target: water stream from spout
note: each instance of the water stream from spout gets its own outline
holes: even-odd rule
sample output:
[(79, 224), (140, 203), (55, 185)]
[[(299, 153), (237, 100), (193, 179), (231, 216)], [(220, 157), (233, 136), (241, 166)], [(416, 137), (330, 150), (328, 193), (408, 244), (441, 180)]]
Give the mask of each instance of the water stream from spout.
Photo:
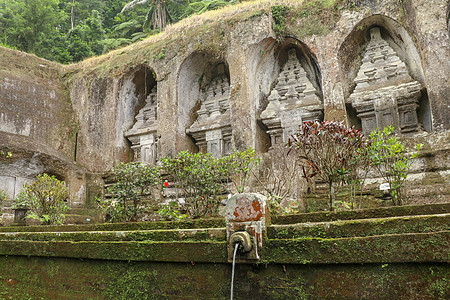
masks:
[(239, 248), (239, 243), (235, 243), (235, 245), (233, 257), (232, 269), (231, 284), (231, 291), (230, 300), (233, 300), (233, 290), (234, 278), (235, 264), (235, 260), (238, 248)]

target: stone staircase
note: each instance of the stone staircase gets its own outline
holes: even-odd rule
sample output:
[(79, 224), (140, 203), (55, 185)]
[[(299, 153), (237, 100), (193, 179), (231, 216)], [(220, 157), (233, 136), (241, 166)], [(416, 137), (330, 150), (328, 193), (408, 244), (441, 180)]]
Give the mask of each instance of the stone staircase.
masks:
[(272, 225), (268, 227), (266, 247), (263, 256), (267, 262), (275, 261), (279, 262), (308, 264), (313, 263), (385, 263), (408, 262), (450, 262), (450, 202), (442, 204), (434, 204), (411, 206), (389, 207), (374, 209), (334, 212), (325, 212), (280, 216), (272, 218)]
[(220, 262), (226, 262), (226, 232), (224, 219), (214, 219), (177, 222), (147, 222), (125, 223), (111, 223), (80, 225), (9, 227), (0, 227), (0, 255), (12, 255), (54, 257), (83, 258), (116, 260), (188, 262), (192, 261), (199, 262), (207, 262), (211, 261)]
[[(365, 263), (438, 262), (450, 262), (450, 203), (411, 206), (391, 207), (374, 209), (273, 216), (267, 228), (267, 237), (264, 242), (261, 255), (261, 262), (283, 264), (342, 264)], [(198, 262), (227, 263), (227, 248), (226, 225), (223, 218), (175, 222), (154, 222), (114, 223), (47, 226), (0, 227), (0, 255), (83, 258), (111, 260), (171, 262)]]

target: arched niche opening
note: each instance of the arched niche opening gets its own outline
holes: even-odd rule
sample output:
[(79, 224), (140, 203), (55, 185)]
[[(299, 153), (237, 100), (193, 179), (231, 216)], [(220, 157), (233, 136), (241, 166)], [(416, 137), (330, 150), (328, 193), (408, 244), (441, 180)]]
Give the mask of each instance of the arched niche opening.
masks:
[(397, 131), (405, 134), (417, 132), (422, 130), (431, 131), (431, 114), (420, 56), (411, 37), (405, 29), (393, 19), (380, 15), (376, 15), (365, 19), (358, 23), (342, 44), (339, 50), (338, 56), (345, 97), (348, 124), (362, 129), (367, 134), (377, 128), (393, 125)]
[(270, 76), (270, 88), (265, 90), (269, 93), (261, 95), (259, 100), (261, 109), (259, 116), (260, 124), (270, 137), (269, 148), (287, 141), (289, 135), (299, 130), (303, 121), (321, 121), (323, 118), (323, 99), (321, 83), (321, 72), (315, 56), (307, 46), (302, 42), (292, 38), (286, 38), (282, 43), (276, 42), (273, 47), (272, 52), (273, 60), (272, 72), (265, 73), (264, 76)]
[(228, 64), (222, 59), (216, 57), (209, 53), (201, 52), (197, 52), (190, 55), (183, 63), (180, 69), (178, 80), (178, 132), (183, 138), (179, 140), (184, 144), (178, 144), (178, 148), (185, 149), (194, 152), (212, 153), (217, 158), (232, 152), (232, 132), (230, 114), (230, 78)]
[(132, 157), (132, 161), (153, 164), (157, 163), (157, 144), (158, 140), (157, 131), (157, 86), (156, 75), (151, 68), (145, 65), (141, 65), (130, 71), (124, 80), (120, 102), (121, 106), (118, 111), (119, 115), (119, 121), (122, 126), (121, 131), (124, 137), (131, 143)]

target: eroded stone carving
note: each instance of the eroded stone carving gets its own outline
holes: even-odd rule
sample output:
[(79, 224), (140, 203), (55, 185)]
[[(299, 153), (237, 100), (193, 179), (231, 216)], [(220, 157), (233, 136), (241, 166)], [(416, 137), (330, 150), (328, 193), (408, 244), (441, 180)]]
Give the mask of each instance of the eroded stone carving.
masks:
[(320, 93), (316, 90), (308, 78), (305, 71), (297, 58), (295, 49), (290, 49), (288, 53), (288, 59), (281, 71), (278, 77), (276, 86), (271, 92), (268, 99), (269, 101), (267, 108), (260, 114), (261, 121), (267, 126), (271, 141), (272, 146), (287, 141), (289, 135), (299, 130), (303, 121), (310, 121), (321, 120), (323, 117), (323, 105), (320, 97)]
[(211, 153), (213, 156), (218, 157), (231, 153), (232, 149), (231, 137), (232, 133), (230, 115), (230, 105), (229, 101), (230, 91), (230, 84), (229, 79), (226, 73), (224, 64), (217, 65), (215, 74), (206, 89), (205, 96), (201, 101), (201, 108), (197, 111), (198, 117), (194, 123), (186, 130), (195, 140), (200, 152), (205, 153)]
[(370, 40), (367, 46), (358, 74), (354, 81), (357, 85), (349, 98), (351, 104), (357, 113), (357, 117), (361, 119), (362, 127), (364, 133), (368, 134), (375, 129), (391, 125), (403, 133), (419, 131), (422, 127), (418, 120), (417, 112), (421, 93), (424, 87), (410, 76), (406, 64), (399, 58), (397, 54), (382, 37), (380, 32), (380, 28), (376, 27), (370, 29)]
[(129, 139), (132, 144), (132, 148), (134, 151), (134, 161), (152, 164), (155, 164), (157, 160), (157, 144), (158, 140), (157, 135), (157, 89), (155, 85), (146, 99), (146, 104), (138, 113), (136, 117), (136, 122), (131, 129), (125, 132), (125, 136)]

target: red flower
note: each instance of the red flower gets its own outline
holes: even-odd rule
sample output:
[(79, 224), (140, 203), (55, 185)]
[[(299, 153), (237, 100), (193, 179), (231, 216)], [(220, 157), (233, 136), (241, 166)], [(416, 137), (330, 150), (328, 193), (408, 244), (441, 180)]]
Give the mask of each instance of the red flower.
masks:
[(168, 187), (169, 185), (168, 181), (166, 181), (163, 183), (164, 187)]

